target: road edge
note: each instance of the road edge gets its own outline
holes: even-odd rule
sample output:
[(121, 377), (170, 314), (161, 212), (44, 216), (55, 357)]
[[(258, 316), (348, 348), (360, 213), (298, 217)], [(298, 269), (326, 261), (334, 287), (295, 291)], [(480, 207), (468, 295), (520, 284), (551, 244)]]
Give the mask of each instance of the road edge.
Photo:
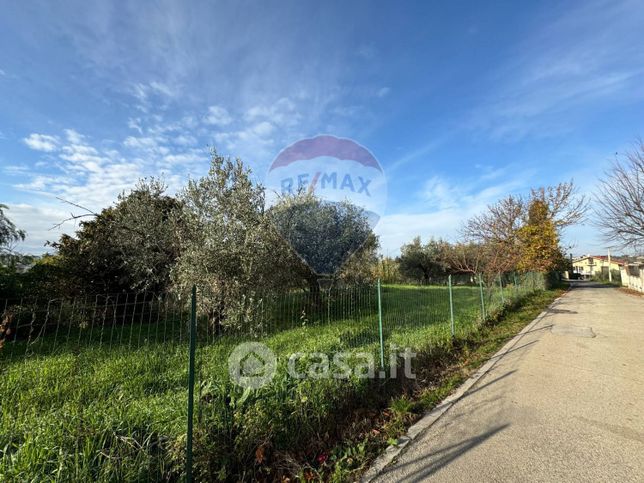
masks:
[(530, 331), (548, 314), (548, 310), (558, 304), (569, 292), (574, 287), (571, 283), (566, 291), (552, 302), (534, 319), (489, 359), (450, 395), (443, 400), (433, 409), (428, 412), (418, 421), (410, 427), (405, 435), (400, 437), (397, 444), (389, 446), (371, 465), (359, 481), (363, 483), (369, 483), (375, 478), (403, 452), (409, 444), (433, 425), (485, 375), (494, 367), (496, 363), (514, 347), (526, 333)]

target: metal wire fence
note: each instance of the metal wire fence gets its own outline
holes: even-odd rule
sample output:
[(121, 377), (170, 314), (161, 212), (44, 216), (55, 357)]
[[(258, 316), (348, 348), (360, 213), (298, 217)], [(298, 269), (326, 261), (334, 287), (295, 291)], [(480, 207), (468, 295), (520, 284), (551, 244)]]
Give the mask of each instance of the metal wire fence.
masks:
[[(0, 480), (38, 479), (47, 474), (54, 480), (166, 480), (187, 478), (192, 465), (185, 462), (193, 456), (187, 449), (193, 433), (186, 423), (192, 411), (187, 405), (189, 388), (194, 388), (196, 432), (203, 437), (225, 418), (233, 389), (229, 377), (228, 358), (235, 346), (244, 341), (261, 341), (277, 355), (281, 365), (290, 353), (351, 351), (372, 354), (377, 367), (387, 368), (393, 346), (417, 349), (469, 335), (480, 323), (530, 292), (544, 288), (543, 276), (532, 274), (505, 274), (492, 280), (470, 275), (433, 280), (431, 285), (337, 285), (328, 290), (312, 291), (296, 290), (284, 291), (256, 290), (230, 296), (204, 289), (196, 290), (196, 299), (180, 295), (143, 293), (84, 296), (72, 299), (39, 300), (28, 298), (0, 301)], [(191, 330), (194, 337), (194, 371), (189, 370)]]

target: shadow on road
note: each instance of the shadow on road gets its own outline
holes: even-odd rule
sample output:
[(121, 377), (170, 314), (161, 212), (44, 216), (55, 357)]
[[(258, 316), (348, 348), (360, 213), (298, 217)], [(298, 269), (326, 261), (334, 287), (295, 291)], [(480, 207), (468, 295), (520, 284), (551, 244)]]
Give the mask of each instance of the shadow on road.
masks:
[(529, 330), (522, 333), (523, 335), (539, 331), (547, 330), (553, 327), (553, 324), (548, 324), (550, 325), (547, 325)]
[(571, 288), (576, 289), (611, 289), (618, 288), (617, 286), (593, 281), (589, 281), (571, 280), (570, 282)]
[(546, 313), (551, 314), (578, 314), (578, 312), (576, 311), (564, 309), (548, 308), (547, 307), (546, 312)]
[(466, 392), (462, 397), (462, 399), (467, 397), (482, 390), (507, 377), (511, 375), (516, 372), (516, 369), (509, 371), (504, 374), (493, 379), (477, 387)]
[[(538, 340), (534, 340), (532, 341), (517, 347), (513, 347), (513, 348), (506, 351), (499, 355), (498, 358), (500, 359), (513, 352), (520, 350), (532, 345), (538, 342)], [(494, 360), (495, 357), (490, 358)]]
[[(405, 467), (414, 466), (420, 466), (418, 469), (406, 475), (406, 477), (398, 481), (411, 482), (419, 481), (435, 473), (442, 468), (493, 436), (511, 425), (508, 423), (495, 427), (477, 436), (465, 440), (459, 443), (441, 448), (425, 455), (395, 467), (398, 470)], [(385, 471), (382, 475), (385, 479), (389, 471)]]

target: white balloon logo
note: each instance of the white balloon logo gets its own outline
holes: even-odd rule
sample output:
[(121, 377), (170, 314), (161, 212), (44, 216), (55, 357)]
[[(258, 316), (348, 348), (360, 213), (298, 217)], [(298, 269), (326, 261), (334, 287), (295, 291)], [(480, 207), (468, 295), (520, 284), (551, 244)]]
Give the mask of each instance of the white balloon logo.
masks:
[(278, 230), (305, 262), (319, 275), (333, 275), (354, 251), (360, 248), (383, 215), (387, 197), (385, 176), (382, 168), (371, 152), (353, 140), (327, 135), (320, 135), (315, 137), (301, 140), (282, 150), (270, 166), (265, 183), (267, 190), (267, 208), (278, 205), (280, 200), (290, 199), (291, 203), (274, 218)]

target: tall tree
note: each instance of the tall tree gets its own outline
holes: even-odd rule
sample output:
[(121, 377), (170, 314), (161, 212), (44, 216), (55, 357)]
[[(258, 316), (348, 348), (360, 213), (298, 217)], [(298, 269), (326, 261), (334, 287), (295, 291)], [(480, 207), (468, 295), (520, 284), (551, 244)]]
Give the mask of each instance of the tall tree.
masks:
[(526, 224), (518, 230), (518, 237), (520, 241), (521, 255), (517, 267), (521, 271), (531, 271), (548, 272), (558, 268), (564, 258), (559, 247), (559, 240), (553, 219), (549, 214), (548, 205), (540, 199), (535, 199), (529, 204), (528, 217)]
[(375, 262), (378, 241), (369, 224), (368, 218), (364, 210), (348, 202), (327, 202), (309, 193), (301, 193), (283, 197), (269, 212), (269, 217), (277, 232), (288, 244), (296, 255), (304, 262), (305, 268), (299, 271), (309, 283), (309, 288), (313, 291), (317, 291), (317, 286), (322, 279), (333, 280), (341, 276), (346, 279), (363, 280), (370, 277), (366, 274)]
[[(482, 251), (478, 251), (478, 255), (484, 255), (486, 260), (485, 268), (496, 273), (512, 270), (516, 267), (520, 255), (518, 232), (524, 222), (526, 214), (526, 202), (522, 197), (510, 195), (503, 199), (488, 206), (486, 211), (469, 219), (463, 226), (462, 231), (467, 245), (486, 248)], [(471, 256), (472, 251), (468, 251)]]
[(411, 243), (406, 244), (401, 247), (401, 254), (398, 260), (401, 274), (411, 279), (420, 280), (424, 283), (430, 283), (434, 278), (445, 275), (448, 267), (444, 254), (448, 244), (442, 240), (431, 239), (426, 243), (422, 245), (420, 237), (415, 237)]
[(7, 253), (12, 252), (13, 246), (16, 243), (25, 239), (25, 232), (17, 228), (13, 222), (8, 218), (4, 212), (8, 208), (5, 204), (0, 204), (0, 253)]
[(358, 284), (373, 283), (376, 279), (376, 268), (378, 265), (378, 250), (380, 246), (378, 237), (374, 233), (370, 233), (365, 241), (349, 258), (340, 268), (337, 278), (343, 283), (352, 284)]
[(583, 220), (588, 209), (589, 202), (586, 196), (579, 194), (577, 189), (572, 181), (559, 183), (555, 186), (540, 187), (535, 189), (531, 189), (531, 193), (525, 208), (530, 208), (532, 202), (538, 201), (544, 204), (547, 209), (547, 217), (560, 235), (562, 230)]
[(178, 289), (187, 291), (194, 283), (203, 288), (209, 287), (211, 291), (223, 293), (240, 289), (267, 286), (272, 273), (272, 247), (267, 241), (267, 221), (264, 216), (264, 189), (252, 182), (249, 171), (240, 160), (222, 156), (214, 152), (208, 174), (200, 179), (191, 180), (179, 196), (182, 206), (180, 221), (182, 228), (176, 232), (180, 246), (180, 254), (171, 275)]
[(460, 274), (469, 274), (474, 281), (474, 275), (481, 275), (483, 279), (488, 287), (492, 286), (499, 274), (516, 269), (516, 261), (514, 256), (510, 257), (501, 249), (499, 244), (492, 242), (459, 242), (452, 245), (448, 245), (444, 253), (445, 261), (448, 266), (451, 273)]
[(374, 274), (375, 278), (379, 278), (384, 283), (403, 283), (403, 278), (400, 269), (398, 261), (394, 258), (387, 256), (380, 258), (374, 269)]
[(179, 213), (182, 204), (175, 198), (165, 194), (166, 186), (162, 180), (152, 178), (140, 180), (131, 192), (121, 194), (114, 210), (114, 230), (113, 237), (114, 243), (119, 252), (123, 268), (128, 273), (131, 289), (158, 292), (166, 291), (170, 283), (170, 272), (179, 254), (179, 247), (176, 232), (181, 229)]
[(113, 207), (106, 208), (97, 214), (91, 213), (92, 219), (81, 222), (75, 236), (63, 235), (58, 242), (50, 244), (58, 250), (60, 271), (63, 276), (66, 272), (69, 278), (66, 288), (71, 293), (110, 293), (130, 291), (141, 291), (162, 292), (168, 289), (171, 269), (178, 255), (178, 245), (175, 234), (180, 203), (174, 198), (164, 194), (165, 186), (160, 180), (139, 180), (133, 191), (122, 193)]
[(80, 227), (74, 237), (63, 233), (58, 242), (50, 243), (57, 251), (60, 258), (61, 273), (67, 280), (65, 287), (66, 295), (72, 295), (88, 293), (99, 293), (104, 294), (130, 291), (129, 274), (123, 269), (123, 261), (121, 252), (115, 242), (114, 231), (115, 210), (111, 207), (103, 210), (92, 219), (80, 222)]
[[(444, 259), (451, 273), (457, 273), (474, 275), (485, 272), (490, 261), (490, 251), (485, 249), (490, 245), (478, 243), (459, 242), (448, 246), (444, 253)], [(497, 270), (492, 269), (492, 273), (497, 273)]]
[(482, 214), (475, 216), (466, 222), (462, 229), (465, 241), (485, 248), (487, 255), (486, 270), (494, 269), (497, 273), (517, 269), (520, 263), (526, 234), (521, 234), (522, 227), (529, 225), (530, 211), (533, 207), (539, 206), (543, 208), (543, 213), (558, 240), (565, 228), (584, 219), (588, 204), (587, 200), (583, 195), (579, 195), (572, 181), (552, 186), (533, 189), (528, 197), (511, 195), (489, 206)]
[(640, 250), (644, 248), (644, 142), (640, 142), (638, 147), (633, 151), (629, 152), (620, 160), (616, 160), (601, 182), (595, 205), (596, 223), (608, 242), (622, 249), (629, 249)]

